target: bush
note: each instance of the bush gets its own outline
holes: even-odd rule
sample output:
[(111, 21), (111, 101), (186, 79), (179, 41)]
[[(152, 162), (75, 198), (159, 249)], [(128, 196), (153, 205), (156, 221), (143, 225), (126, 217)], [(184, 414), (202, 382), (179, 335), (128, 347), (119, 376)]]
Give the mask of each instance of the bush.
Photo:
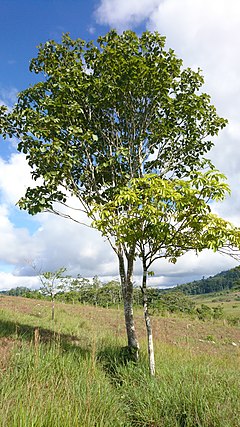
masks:
[(166, 312), (173, 313), (177, 313), (194, 314), (195, 310), (195, 303), (188, 297), (181, 292), (168, 292), (170, 293), (163, 294), (159, 296), (157, 300), (153, 301), (153, 302), (150, 306), (153, 310), (154, 313), (158, 313), (163, 314)]

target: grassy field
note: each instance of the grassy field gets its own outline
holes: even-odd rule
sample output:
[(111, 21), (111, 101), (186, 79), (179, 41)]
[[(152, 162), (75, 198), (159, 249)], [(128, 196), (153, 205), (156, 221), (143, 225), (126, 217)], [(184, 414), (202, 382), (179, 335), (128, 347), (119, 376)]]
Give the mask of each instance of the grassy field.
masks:
[(204, 294), (206, 295), (200, 295), (192, 297), (192, 298), (196, 303), (199, 307), (201, 304), (205, 304), (213, 308), (219, 306), (223, 308), (224, 318), (235, 319), (239, 319), (239, 326), (240, 324), (240, 291), (228, 290), (223, 292)]
[(141, 358), (138, 364), (126, 363), (124, 348), (125, 342), (125, 330), (122, 310), (101, 308), (77, 305), (57, 304), (55, 321), (51, 322), (51, 308), (48, 302), (21, 298), (2, 296), (0, 300), (0, 427), (105, 427), (109, 426), (184, 427), (240, 427), (240, 404), (239, 397), (240, 375), (239, 363), (240, 355), (240, 328), (229, 324), (224, 319), (216, 321), (202, 321), (185, 317), (153, 317), (157, 375), (153, 380), (148, 373), (144, 320), (140, 309), (136, 313), (137, 329), (141, 345)]

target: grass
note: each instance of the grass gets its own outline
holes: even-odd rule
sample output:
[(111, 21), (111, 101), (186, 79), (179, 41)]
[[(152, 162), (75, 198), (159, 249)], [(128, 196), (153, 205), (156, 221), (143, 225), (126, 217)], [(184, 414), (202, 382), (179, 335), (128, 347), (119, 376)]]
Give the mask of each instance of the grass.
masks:
[(32, 346), (23, 345), (12, 357), (8, 368), (2, 377), (1, 386), (1, 404), (0, 409), (2, 426), (22, 426), (26, 427), (35, 426), (47, 426), (51, 427), (60, 426), (72, 427), (77, 426), (121, 426), (122, 408), (115, 393), (110, 392), (113, 387), (103, 371), (97, 367), (94, 355), (86, 357), (76, 351), (64, 351), (58, 346), (45, 346), (41, 344), (37, 349)]
[(219, 306), (223, 308), (224, 318), (230, 318), (234, 317), (240, 319), (240, 292), (236, 290), (227, 290), (220, 292), (201, 295), (191, 297), (193, 301), (195, 301), (198, 306), (205, 304), (212, 308), (218, 307)]
[[(3, 344), (0, 353), (1, 376), (0, 381), (0, 427), (97, 427), (114, 426), (179, 427), (240, 427), (240, 405), (239, 398), (240, 372), (239, 365), (240, 331), (238, 327), (233, 327), (220, 322), (203, 322), (181, 318), (153, 318), (153, 325), (155, 338), (157, 374), (155, 379), (149, 378), (144, 327), (141, 312), (136, 315), (142, 349), (140, 362), (136, 365), (131, 362), (127, 363), (124, 349), (125, 339), (122, 311), (83, 306), (56, 304), (56, 321), (52, 323), (50, 305), (45, 301), (39, 306), (37, 301), (20, 298), (3, 297), (0, 301), (0, 344)], [(232, 341), (236, 341), (236, 346), (231, 345)]]

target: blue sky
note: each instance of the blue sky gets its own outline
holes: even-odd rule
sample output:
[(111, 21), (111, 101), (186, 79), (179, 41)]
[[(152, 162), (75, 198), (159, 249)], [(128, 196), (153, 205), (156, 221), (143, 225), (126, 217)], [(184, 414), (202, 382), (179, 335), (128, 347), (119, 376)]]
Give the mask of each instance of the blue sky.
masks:
[[(198, 67), (202, 68), (206, 83), (204, 89), (210, 94), (219, 114), (229, 119), (229, 125), (216, 140), (216, 147), (212, 150), (211, 157), (216, 166), (227, 175), (228, 181), (232, 189), (232, 196), (219, 206), (214, 206), (215, 212), (239, 225), (240, 221), (240, 72), (239, 48), (240, 32), (240, 5), (238, 0), (140, 0), (0, 0), (0, 57), (1, 61), (0, 84), (0, 102), (11, 107), (15, 101), (17, 93), (35, 82), (36, 78), (28, 69), (30, 60), (37, 54), (37, 45), (50, 39), (61, 40), (62, 32), (69, 32), (72, 38), (93, 39), (113, 27), (120, 31), (130, 28), (135, 30), (139, 33), (145, 29), (156, 30), (167, 37), (167, 43), (183, 60), (185, 66)], [(43, 214), (32, 217), (16, 208), (16, 204), (30, 182), (29, 170), (23, 155), (16, 151), (16, 140), (3, 142), (0, 138), (0, 290), (19, 285), (35, 286), (38, 280), (32, 276), (31, 263), (37, 263), (42, 270), (53, 269), (66, 266), (70, 274), (81, 274), (88, 277), (97, 274), (103, 278), (117, 277), (117, 264), (113, 253), (98, 233), (48, 214)], [(163, 261), (154, 266), (155, 276), (152, 280), (153, 285), (167, 286), (213, 274), (238, 264), (231, 259), (205, 251), (198, 257), (191, 253), (183, 257), (174, 266)], [(138, 265), (134, 275), (137, 282), (140, 269)]]
[(25, 88), (32, 81), (32, 77), (28, 70), (29, 60), (36, 55), (36, 46), (49, 39), (61, 40), (61, 36), (63, 32), (70, 32), (72, 37), (81, 37), (85, 39), (93, 38), (89, 31), (96, 25), (93, 15), (96, 5), (96, 1), (90, 0), (86, 1), (82, 0), (20, 0), (1, 0), (0, 9), (0, 26), (1, 30), (0, 35), (1, 63), (1, 83), (6, 88), (16, 87), (20, 90)]

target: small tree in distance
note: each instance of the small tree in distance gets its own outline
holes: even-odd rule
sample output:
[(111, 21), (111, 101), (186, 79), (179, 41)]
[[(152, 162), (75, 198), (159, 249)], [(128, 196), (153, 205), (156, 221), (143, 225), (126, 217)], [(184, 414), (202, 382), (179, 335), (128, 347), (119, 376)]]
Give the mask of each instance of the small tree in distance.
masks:
[(52, 305), (52, 319), (54, 322), (55, 316), (55, 298), (56, 294), (62, 291), (65, 291), (68, 287), (69, 282), (69, 278), (63, 275), (66, 271), (66, 267), (62, 267), (57, 270), (53, 272), (47, 271), (49, 272), (40, 273), (39, 276), (42, 286), (39, 291), (44, 295), (50, 297)]

